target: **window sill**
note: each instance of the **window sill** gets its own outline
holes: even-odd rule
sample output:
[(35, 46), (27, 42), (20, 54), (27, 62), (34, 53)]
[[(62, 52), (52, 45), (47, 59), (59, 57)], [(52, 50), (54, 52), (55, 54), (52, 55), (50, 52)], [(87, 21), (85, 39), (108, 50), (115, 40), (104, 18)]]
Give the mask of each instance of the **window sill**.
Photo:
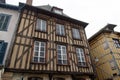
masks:
[(62, 35), (56, 34), (56, 36), (65, 37), (66, 37), (66, 35)]
[(72, 39), (82, 41), (82, 39), (74, 38)]
[(71, 65), (65, 64), (57, 64), (57, 66), (69, 66)]
[(6, 30), (0, 29), (0, 31), (9, 31), (7, 30)]
[(35, 30), (37, 32), (46, 33), (47, 35), (47, 31)]
[(38, 64), (47, 65), (46, 62), (31, 62), (31, 64)]

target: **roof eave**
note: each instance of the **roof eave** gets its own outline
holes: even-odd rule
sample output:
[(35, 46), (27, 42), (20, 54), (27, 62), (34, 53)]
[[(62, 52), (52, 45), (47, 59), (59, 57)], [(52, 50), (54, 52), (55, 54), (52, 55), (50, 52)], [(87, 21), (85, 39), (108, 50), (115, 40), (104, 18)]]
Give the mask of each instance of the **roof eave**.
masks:
[(23, 6), (21, 7), (24, 8), (31, 9), (31, 10), (39, 12), (50, 16), (58, 18), (64, 20), (77, 24), (83, 26), (85, 28), (88, 24), (88, 23), (74, 19), (69, 17), (57, 14), (46, 10), (42, 9), (32, 6), (22, 3), (19, 3), (19, 6)]

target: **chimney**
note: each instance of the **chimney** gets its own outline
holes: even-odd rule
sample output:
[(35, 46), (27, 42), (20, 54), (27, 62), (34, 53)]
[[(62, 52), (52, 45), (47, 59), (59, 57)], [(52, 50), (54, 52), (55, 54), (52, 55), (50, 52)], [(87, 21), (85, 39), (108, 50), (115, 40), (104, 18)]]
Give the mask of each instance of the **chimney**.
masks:
[(33, 0), (26, 0), (26, 4), (31, 5), (32, 5)]

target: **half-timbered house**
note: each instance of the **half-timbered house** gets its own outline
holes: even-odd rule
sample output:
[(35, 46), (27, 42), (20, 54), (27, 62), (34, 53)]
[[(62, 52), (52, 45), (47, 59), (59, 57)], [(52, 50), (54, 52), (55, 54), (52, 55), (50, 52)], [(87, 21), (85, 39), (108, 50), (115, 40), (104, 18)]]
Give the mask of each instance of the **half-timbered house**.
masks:
[(36, 7), (26, 4), (20, 3), (21, 11), (20, 20), (17, 31), (16, 30), (16, 35), (13, 46), (12, 50), (8, 56), (4, 76), (6, 79), (4, 80), (93, 80), (94, 76), (93, 69), (89, 53), (89, 49), (85, 31), (85, 27), (89, 24), (69, 17), (63, 13), (63, 9), (61, 9), (57, 7), (51, 7), (50, 5), (40, 6), (36, 6)]

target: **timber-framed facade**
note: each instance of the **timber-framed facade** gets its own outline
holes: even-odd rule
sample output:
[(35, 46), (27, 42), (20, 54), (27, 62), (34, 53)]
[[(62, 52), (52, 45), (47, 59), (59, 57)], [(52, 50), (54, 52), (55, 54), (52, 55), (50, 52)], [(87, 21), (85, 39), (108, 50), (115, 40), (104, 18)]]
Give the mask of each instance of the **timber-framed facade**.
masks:
[[(93, 80), (94, 74), (92, 65), (89, 53), (89, 49), (87, 40), (85, 32), (85, 27), (89, 24), (72, 18), (49, 11), (43, 9), (20, 3), (21, 10), (21, 14), (20, 21), (18, 25), (18, 28), (16, 32), (16, 36), (14, 42), (13, 47), (8, 57), (6, 64), (5, 72), (3, 80), (5, 79), (8, 80), (17, 80), (15, 79), (22, 80)], [(78, 54), (84, 55), (84, 59), (83, 62), (79, 63), (78, 58), (79, 58), (77, 55), (76, 50), (78, 50)], [(46, 25), (46, 29), (42, 28), (37, 29), (37, 21), (39, 21), (44, 25)], [(37, 54), (37, 58), (35, 55), (35, 51), (37, 53), (35, 49), (39, 43), (39, 48), (38, 52), (41, 54), (43, 53), (44, 56), (39, 55), (39, 58)], [(72, 34), (72, 28), (75, 28), (73, 32), (76, 31), (77, 33), (75, 34), (80, 34), (80, 37), (76, 36)], [(63, 51), (59, 53), (62, 58), (62, 60), (59, 60), (58, 52), (61, 51)], [(56, 27), (57, 23), (60, 26)], [(56, 32), (58, 28), (60, 31)], [(63, 54), (65, 58), (63, 58), (62, 56)], [(66, 54), (63, 53), (64, 50)], [(40, 49), (43, 49), (43, 51), (41, 50)], [(64, 30), (63, 28), (64, 25)], [(72, 37), (75, 36), (74, 38)]]

